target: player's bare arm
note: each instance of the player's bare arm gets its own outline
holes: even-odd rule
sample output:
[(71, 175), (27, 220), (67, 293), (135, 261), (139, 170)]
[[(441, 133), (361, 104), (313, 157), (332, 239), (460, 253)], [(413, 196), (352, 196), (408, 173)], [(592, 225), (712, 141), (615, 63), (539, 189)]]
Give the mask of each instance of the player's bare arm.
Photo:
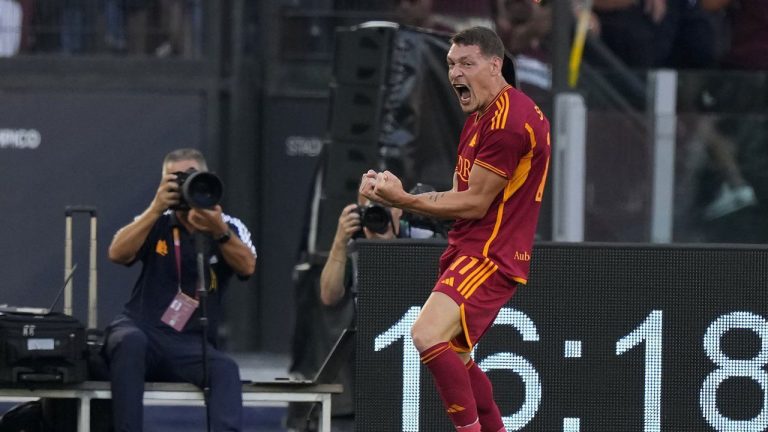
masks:
[(401, 182), (395, 175), (388, 171), (378, 174), (372, 193), (379, 199), (387, 201), (403, 210), (442, 219), (477, 219), (483, 217), (496, 196), (501, 192), (507, 183), (507, 179), (495, 173), (477, 165), (471, 169), (468, 184), (468, 189), (464, 191), (453, 190), (442, 192), (433, 192), (416, 195), (409, 194), (403, 190)]

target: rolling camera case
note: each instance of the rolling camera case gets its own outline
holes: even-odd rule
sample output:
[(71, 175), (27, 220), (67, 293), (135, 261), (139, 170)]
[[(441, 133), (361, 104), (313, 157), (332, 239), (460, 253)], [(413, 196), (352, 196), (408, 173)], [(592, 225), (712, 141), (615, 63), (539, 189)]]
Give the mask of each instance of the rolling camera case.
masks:
[(76, 383), (86, 380), (88, 373), (88, 349), (85, 326), (72, 315), (72, 219), (74, 213), (90, 213), (90, 219), (88, 328), (96, 328), (96, 210), (90, 207), (70, 206), (65, 209), (65, 262), (64, 313), (53, 312), (49, 310), (25, 310), (0, 312), (0, 382), (13, 383)]

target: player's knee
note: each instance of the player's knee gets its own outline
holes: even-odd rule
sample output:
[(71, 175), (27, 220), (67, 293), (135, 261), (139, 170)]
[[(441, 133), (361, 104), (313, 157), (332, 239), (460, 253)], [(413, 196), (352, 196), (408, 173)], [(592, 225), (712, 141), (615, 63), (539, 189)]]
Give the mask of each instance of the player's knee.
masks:
[(448, 340), (428, 326), (420, 325), (418, 321), (411, 327), (411, 337), (415, 346), (419, 352), (421, 352), (439, 343), (445, 342)]

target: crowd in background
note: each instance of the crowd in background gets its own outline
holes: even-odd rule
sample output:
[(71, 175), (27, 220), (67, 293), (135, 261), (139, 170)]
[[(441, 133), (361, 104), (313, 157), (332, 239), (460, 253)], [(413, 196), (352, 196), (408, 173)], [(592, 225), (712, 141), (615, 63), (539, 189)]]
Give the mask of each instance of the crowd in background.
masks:
[[(750, 114), (768, 107), (766, 78), (751, 76), (753, 91), (738, 90), (742, 81), (707, 75), (707, 73), (768, 71), (768, 0), (570, 0), (574, 23), (585, 7), (589, 7), (587, 46), (599, 46), (615, 60), (608, 66), (619, 64), (632, 73), (664, 68), (700, 73), (689, 100), (678, 101), (679, 109), (702, 114), (693, 121), (678, 123), (685, 136), (680, 141), (694, 142), (707, 153), (718, 183), (708, 188), (715, 191), (699, 199), (703, 203), (695, 211), (709, 221), (743, 208), (756, 205), (768, 192), (755, 189), (750, 175), (743, 172), (741, 158), (754, 162), (754, 150), (744, 156), (743, 148), (750, 145), (762, 149), (758, 132), (764, 129), (761, 118), (750, 123)], [(542, 105), (545, 112), (551, 112), (553, 0), (286, 0), (274, 5), (280, 17), (300, 17), (296, 25), (289, 26), (272, 41), (281, 55), (290, 52), (292, 58), (331, 59), (335, 26), (375, 19), (393, 20), (403, 24), (448, 34), (478, 23), (494, 27), (515, 59), (517, 78), (524, 90)], [(107, 54), (201, 59), (205, 55), (206, 17), (215, 3), (199, 0), (0, 0), (0, 56), (51, 54)], [(584, 61), (605, 68), (606, 62), (595, 60), (587, 49)], [(635, 87), (635, 96), (644, 104), (644, 81)], [(305, 79), (328, 76), (310, 68)], [(316, 23), (327, 20), (325, 27)], [(318, 85), (326, 85), (321, 78)]]
[(152, 55), (160, 57), (177, 56), (196, 58), (201, 57), (204, 33), (204, 0), (198, 0), (0, 0), (0, 56), (43, 53), (83, 54), (104, 53), (143, 55)]
[[(590, 35), (601, 40), (630, 68), (699, 68), (720, 65), (731, 68), (768, 70), (768, 5), (761, 0), (593, 0)], [(22, 53), (61, 52), (70, 54), (104, 52), (193, 57), (201, 54), (205, 31), (205, 1), (198, 0), (0, 0), (0, 56)], [(391, 0), (387, 2), (333, 2), (328, 7), (358, 9), (367, 7), (405, 24), (449, 32), (480, 22), (492, 23), (502, 37), (511, 53), (545, 59), (549, 56), (552, 21), (552, 0), (501, 0), (475, 1), (449, 0)], [(572, 0), (574, 14), (584, 6), (580, 0)], [(293, 2), (300, 10), (302, 2)]]

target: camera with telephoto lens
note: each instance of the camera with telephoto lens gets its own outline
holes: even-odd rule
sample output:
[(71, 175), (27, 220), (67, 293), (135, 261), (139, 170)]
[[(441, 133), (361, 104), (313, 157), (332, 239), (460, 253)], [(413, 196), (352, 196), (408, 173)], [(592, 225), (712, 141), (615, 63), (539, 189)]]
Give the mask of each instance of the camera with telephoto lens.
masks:
[[(361, 226), (368, 229), (373, 232), (379, 234), (384, 234), (392, 224), (391, 214), (389, 209), (378, 204), (370, 204), (366, 206), (358, 206), (356, 211), (358, 212), (360, 216)], [(362, 230), (358, 233), (362, 236)]]
[(177, 176), (176, 181), (178, 183), (180, 194), (180, 199), (179, 203), (171, 207), (171, 210), (184, 211), (194, 208), (208, 209), (213, 207), (219, 203), (223, 193), (223, 185), (221, 181), (214, 173), (199, 171), (193, 168), (184, 172), (180, 171), (173, 173)]

